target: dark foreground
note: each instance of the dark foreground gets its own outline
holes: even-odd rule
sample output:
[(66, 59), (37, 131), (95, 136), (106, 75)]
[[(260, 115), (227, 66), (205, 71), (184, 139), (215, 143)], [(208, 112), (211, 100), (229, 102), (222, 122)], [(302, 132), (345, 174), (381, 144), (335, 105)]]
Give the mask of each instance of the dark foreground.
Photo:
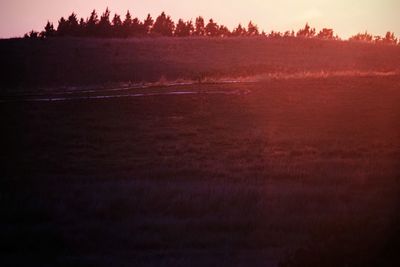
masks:
[[(151, 90), (194, 90), (201, 93), (189, 95), (161, 95), (45, 102), (25, 102), (10, 100), (0, 104), (4, 145), (1, 162), (5, 163), (1, 184), (1, 266), (279, 266), (398, 266), (399, 209), (400, 139), (400, 77), (355, 77), (316, 79), (294, 79), (245, 84), (200, 85), (172, 88), (156, 88)], [(232, 94), (207, 94), (213, 90), (251, 92)]]

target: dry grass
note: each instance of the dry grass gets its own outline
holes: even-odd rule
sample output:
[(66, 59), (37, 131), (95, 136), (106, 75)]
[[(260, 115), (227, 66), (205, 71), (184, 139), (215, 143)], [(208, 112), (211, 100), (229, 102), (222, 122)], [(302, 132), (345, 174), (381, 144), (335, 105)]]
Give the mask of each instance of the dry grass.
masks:
[(36, 40), (0, 40), (0, 51), (2, 58), (0, 67), (4, 71), (0, 86), (4, 90), (8, 88), (12, 89), (43, 86), (100, 85), (123, 82), (130, 83), (169, 81), (180, 79), (198, 81), (228, 77), (246, 77), (260, 75), (296, 75), (300, 73), (342, 72), (351, 73), (386, 72), (399, 71), (400, 46), (380, 46), (362, 43), (354, 43), (335, 41), (291, 39), (237, 38), (220, 39), (198, 38), (149, 38), (120, 40), (84, 39), (72, 39)]
[(250, 95), (227, 95), (205, 94), (172, 96), (156, 95), (143, 98), (91, 99), (61, 102), (9, 102), (1, 104), (1, 111), (5, 119), (3, 131), (8, 153), (2, 153), (2, 160), (6, 165), (2, 189), (2, 264), (53, 266), (57, 265), (92, 266), (128, 265), (134, 266), (278, 266), (325, 266), (384, 266), (396, 259), (396, 253), (386, 248), (394, 246), (397, 238), (400, 142), (399, 76), (349, 76), (315, 77), (307, 75), (300, 79), (268, 79), (261, 82), (234, 84), (197, 84), (180, 87), (136, 89), (140, 91), (179, 90), (250, 90)]

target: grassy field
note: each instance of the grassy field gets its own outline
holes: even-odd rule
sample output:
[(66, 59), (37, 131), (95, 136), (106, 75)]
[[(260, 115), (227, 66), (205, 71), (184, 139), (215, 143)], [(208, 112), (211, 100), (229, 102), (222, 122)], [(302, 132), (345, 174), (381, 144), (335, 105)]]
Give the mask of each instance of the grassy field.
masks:
[(186, 79), (198, 81), (207, 78), (235, 77), (282, 72), (280, 73), (351, 71), (399, 71), (400, 53), (400, 46), (391, 46), (312, 39), (303, 40), (299, 38), (276, 39), (257, 37), (255, 38), (160, 38), (124, 39), (94, 39), (60, 38), (44, 40), (26, 40), (22, 39), (0, 40), (0, 48), (2, 76), (0, 83), (0, 91), (22, 89), (29, 87), (46, 87), (80, 85), (100, 85), (119, 82), (132, 82)]
[[(1, 192), (1, 266), (298, 266), (396, 266), (399, 233), (400, 119), (400, 76), (388, 76), (345, 76), (274, 79), (256, 82), (224, 84), (199, 84), (106, 92), (111, 98), (94, 98), (106, 94), (99, 91), (57, 94), (58, 101), (47, 101), (51, 96), (23, 96), (2, 98), (1, 109), (6, 153), (2, 153), (3, 170)], [(315, 49), (308, 48), (293, 58), (293, 67), (350, 69), (354, 66), (371, 66), (370, 60), (376, 60), (372, 70), (393, 70), (399, 54), (390, 57), (391, 47), (381, 53), (373, 46), (341, 44), (338, 49), (349, 56), (340, 59), (336, 65), (332, 63), (336, 52), (325, 54), (323, 49), (332, 43), (311, 42)], [(228, 65), (218, 59), (218, 48), (200, 59), (205, 63), (191, 65), (184, 60), (191, 56), (186, 55), (179, 64), (165, 56), (165, 65), (154, 64), (154, 80), (172, 66), (190, 71), (210, 62), (222, 73), (227, 68), (251, 68), (256, 65), (268, 69), (270, 65), (291, 68), (291, 63), (275, 61), (280, 56), (266, 50), (248, 48), (241, 59), (227, 57)], [(122, 61), (129, 62), (133, 57), (148, 61), (154, 59), (136, 47), (140, 41), (116, 42), (118, 46), (133, 46), (132, 54), (115, 54)], [(265, 41), (250, 43), (246, 39), (231, 42), (232, 47), (242, 42), (248, 45), (263, 46)], [(154, 50), (173, 49), (176, 40)], [(104, 50), (121, 51), (102, 40)], [(86, 49), (98, 41), (89, 41), (79, 45)], [(279, 51), (279, 41), (265, 42)], [(91, 61), (83, 54), (82, 62), (88, 67)], [(139, 78), (143, 69), (132, 66)], [(299, 48), (288, 46), (287, 55)], [(129, 78), (128, 71), (117, 74)], [(309, 61), (307, 55), (320, 55)], [(169, 92), (184, 92), (188, 94), (164, 94)], [(179, 45), (190, 45), (191, 39)], [(212, 45), (219, 46), (221, 41), (216, 40)], [(71, 47), (79, 47), (71, 39)], [(54, 45), (55, 40), (44, 45)]]

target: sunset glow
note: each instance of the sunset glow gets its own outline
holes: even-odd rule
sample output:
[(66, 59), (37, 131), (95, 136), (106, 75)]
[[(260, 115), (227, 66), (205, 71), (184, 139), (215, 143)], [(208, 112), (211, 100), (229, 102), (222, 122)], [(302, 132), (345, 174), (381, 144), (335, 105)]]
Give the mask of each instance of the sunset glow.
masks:
[(3, 171), (0, 189), (2, 205), (0, 266), (168, 266), (363, 267), (400, 267), (400, 105), (400, 0), (76, 0), (0, 0), (0, 105), (2, 113)]
[(265, 0), (230, 1), (226, 0), (216, 1), (210, 0), (196, 1), (169, 0), (140, 1), (134, 0), (129, 1), (121, 0), (110, 1), (102, 0), (72, 1), (46, 0), (29, 1), (25, 0), (17, 0), (13, 1), (0, 1), (0, 38), (18, 37), (31, 30), (42, 30), (47, 19), (57, 25), (57, 20), (62, 16), (66, 16), (75, 11), (79, 17), (87, 17), (94, 8), (100, 13), (107, 7), (111, 8), (112, 14), (117, 13), (123, 15), (128, 9), (137, 17), (142, 20), (149, 12), (154, 18), (164, 11), (176, 21), (180, 18), (189, 20), (201, 15), (207, 19), (212, 18), (219, 23), (227, 26), (231, 29), (239, 23), (247, 24), (251, 20), (257, 23), (259, 27), (267, 32), (273, 30), (282, 31), (300, 28), (307, 22), (318, 29), (325, 27), (333, 28), (341, 37), (346, 38), (355, 33), (368, 31), (374, 35), (383, 35), (387, 31), (392, 31), (398, 36), (400, 32), (400, 25), (398, 21), (400, 2), (396, 0), (356, 0), (352, 1), (340, 0), (335, 1), (323, 0), (303, 0), (299, 1), (289, 0), (277, 1)]

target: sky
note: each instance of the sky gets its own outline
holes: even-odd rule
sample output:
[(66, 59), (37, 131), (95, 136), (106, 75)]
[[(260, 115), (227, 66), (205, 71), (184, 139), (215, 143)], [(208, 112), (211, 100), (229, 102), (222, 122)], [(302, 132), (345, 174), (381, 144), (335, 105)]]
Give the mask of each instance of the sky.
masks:
[(217, 23), (226, 25), (231, 29), (239, 23), (246, 25), (251, 20), (257, 24), (259, 28), (267, 32), (274, 31), (297, 30), (307, 22), (318, 30), (325, 27), (334, 29), (343, 39), (359, 32), (367, 31), (375, 35), (384, 35), (388, 30), (395, 32), (396, 36), (400, 36), (400, 0), (239, 0), (145, 0), (141, 1), (135, 0), (84, 0), (0, 0), (0, 38), (18, 37), (31, 30), (41, 31), (48, 20), (57, 25), (58, 19), (62, 16), (66, 17), (74, 12), (80, 17), (87, 18), (92, 10), (96, 9), (100, 15), (109, 6), (113, 16), (115, 12), (122, 15), (129, 9), (134, 16), (143, 20), (149, 12), (154, 18), (164, 11), (176, 21), (180, 18), (187, 20), (195, 18), (201, 14), (206, 20), (213, 18)]

